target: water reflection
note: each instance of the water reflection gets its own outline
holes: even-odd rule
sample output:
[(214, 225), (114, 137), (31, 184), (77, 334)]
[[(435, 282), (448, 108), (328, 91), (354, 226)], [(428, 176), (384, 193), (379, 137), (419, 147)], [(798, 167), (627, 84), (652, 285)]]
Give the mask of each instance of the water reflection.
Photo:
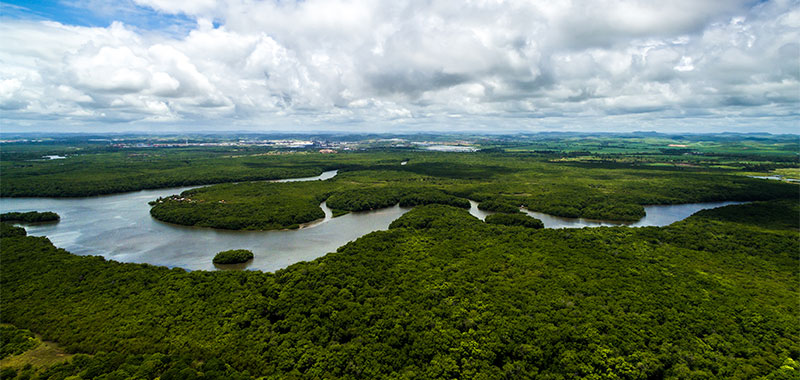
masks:
[(253, 261), (254, 260), (247, 260), (249, 261), (243, 263), (229, 264), (218, 264), (214, 263), (213, 265), (215, 269), (220, 270), (226, 271), (227, 270), (234, 270), (232, 271), (240, 270), (244, 270), (249, 268)]

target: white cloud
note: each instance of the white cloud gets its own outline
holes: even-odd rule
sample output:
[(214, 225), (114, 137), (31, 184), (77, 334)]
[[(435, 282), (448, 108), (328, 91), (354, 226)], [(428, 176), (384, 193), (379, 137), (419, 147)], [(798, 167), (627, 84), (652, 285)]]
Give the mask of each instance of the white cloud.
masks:
[[(210, 1), (134, 0), (137, 5), (168, 14), (179, 14), (196, 19), (195, 28), (183, 35), (142, 30), (115, 21), (107, 27), (79, 27), (50, 22), (3, 19), (0, 29), (5, 41), (0, 47), (0, 122), (7, 127), (27, 125), (29, 120), (66, 118), (86, 127), (113, 122), (170, 126), (178, 123), (286, 128), (301, 125), (319, 129), (328, 124), (349, 124), (354, 128), (406, 125), (462, 128), (469, 123), (509, 128), (554, 127), (561, 123), (604, 127), (616, 123), (625, 128), (656, 126), (668, 130), (674, 125), (688, 126), (695, 116), (707, 126), (706, 115), (730, 116), (750, 128), (756, 120), (777, 131), (797, 124), (800, 86), (800, 14), (798, 1), (779, 0), (758, 4), (742, 0), (655, 2), (639, 0), (560, 0), (536, 3), (522, 0), (449, 2), (353, 0), (313, 0), (286, 2), (240, 0)], [(676, 125), (676, 116), (687, 118)]]
[(206, 14), (214, 11), (218, 4), (213, 0), (193, 0), (189, 1), (181, 0), (133, 0), (136, 4), (154, 9), (155, 10), (173, 14), (182, 13), (190, 15), (197, 15)]

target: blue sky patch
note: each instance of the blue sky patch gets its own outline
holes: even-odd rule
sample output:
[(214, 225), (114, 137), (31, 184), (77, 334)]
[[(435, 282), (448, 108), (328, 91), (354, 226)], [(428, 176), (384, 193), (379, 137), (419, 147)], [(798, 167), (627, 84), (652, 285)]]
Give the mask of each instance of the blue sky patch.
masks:
[(161, 13), (147, 7), (139, 6), (129, 0), (108, 1), (88, 0), (31, 0), (25, 1), (9, 0), (0, 3), (0, 14), (5, 18), (29, 20), (48, 20), (70, 25), (93, 27), (108, 27), (113, 21), (118, 21), (141, 30), (155, 30), (167, 32), (171, 34), (185, 34), (195, 26), (195, 20), (182, 15), (173, 15)]

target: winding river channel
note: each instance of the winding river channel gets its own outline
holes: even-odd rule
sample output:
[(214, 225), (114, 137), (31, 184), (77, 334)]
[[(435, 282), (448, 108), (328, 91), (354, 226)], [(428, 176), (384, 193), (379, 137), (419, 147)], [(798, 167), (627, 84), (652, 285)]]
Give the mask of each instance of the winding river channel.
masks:
[[(142, 191), (111, 195), (80, 198), (1, 198), (0, 205), (1, 212), (22, 211), (54, 211), (62, 217), (58, 223), (24, 225), (29, 235), (46, 236), (57, 246), (79, 255), (98, 255), (120, 262), (142, 263), (193, 270), (215, 270), (212, 259), (217, 252), (229, 249), (248, 249), (254, 252), (254, 260), (237, 269), (272, 271), (284, 268), (294, 263), (316, 259), (361, 236), (374, 231), (387, 229), (390, 223), (410, 209), (397, 206), (373, 211), (351, 213), (334, 218), (324, 202), (320, 205), (325, 212), (325, 218), (308, 224), (296, 230), (252, 231), (231, 231), (179, 226), (160, 222), (150, 217), (148, 201), (176, 194), (195, 186)], [(741, 202), (714, 202), (666, 206), (646, 206), (646, 217), (635, 223), (623, 224), (633, 226), (662, 226), (681, 220), (702, 209), (717, 207)], [(623, 225), (615, 222), (559, 217), (523, 210), (544, 222), (546, 228), (572, 228)], [(337, 171), (328, 171), (319, 176), (275, 181), (286, 182), (324, 180), (334, 177)], [(472, 202), (471, 214), (483, 220), (488, 213), (477, 209), (477, 203)]]

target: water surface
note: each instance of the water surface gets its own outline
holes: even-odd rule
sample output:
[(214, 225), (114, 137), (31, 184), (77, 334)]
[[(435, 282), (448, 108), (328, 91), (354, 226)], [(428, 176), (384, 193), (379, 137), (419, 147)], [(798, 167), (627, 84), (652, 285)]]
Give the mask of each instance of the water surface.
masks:
[[(620, 226), (640, 227), (647, 226), (665, 226), (684, 219), (701, 210), (720, 207), (735, 204), (741, 204), (746, 202), (725, 201), (727, 202), (709, 202), (673, 205), (654, 205), (644, 206), (646, 216), (638, 221), (634, 222), (625, 222), (606, 220), (597, 220), (593, 219), (561, 217), (533, 211), (522, 208), (520, 210), (533, 217), (541, 220), (546, 228), (580, 228), (587, 227)], [(487, 215), (494, 213), (477, 209), (478, 202), (470, 201), (471, 204), (470, 213), (483, 221)]]
[(433, 145), (429, 146), (426, 146), (425, 149), (428, 150), (442, 152), (473, 152), (477, 151), (477, 148), (466, 146), (441, 145), (440, 145)]
[[(298, 262), (316, 259), (359, 237), (374, 231), (387, 229), (390, 223), (410, 209), (396, 206), (373, 211), (351, 213), (335, 218), (331, 218), (331, 211), (324, 202), (320, 205), (325, 213), (324, 218), (304, 225), (298, 230), (248, 231), (232, 231), (174, 225), (158, 221), (150, 216), (148, 201), (175, 194), (195, 187), (182, 187), (81, 198), (0, 198), (1, 212), (22, 211), (54, 211), (62, 217), (59, 223), (25, 225), (29, 235), (46, 236), (57, 246), (79, 255), (100, 255), (112, 260), (183, 268), (191, 270), (244, 269), (274, 271)], [(742, 202), (712, 202), (666, 206), (645, 206), (646, 217), (634, 223), (558, 217), (522, 209), (528, 214), (542, 220), (547, 228), (572, 228), (627, 225), (632, 226), (664, 226), (683, 219), (702, 209), (717, 207)], [(254, 260), (244, 265), (215, 267), (211, 260), (217, 252), (230, 249), (248, 249), (254, 252)], [(329, 171), (315, 177), (280, 180), (275, 182), (291, 182), (329, 179), (336, 175), (337, 171)], [(483, 220), (490, 213), (477, 209), (477, 202), (471, 201), (470, 213)]]
[[(46, 236), (57, 246), (79, 255), (101, 255), (108, 259), (124, 262), (144, 263), (195, 270), (214, 270), (213, 257), (219, 251), (231, 249), (248, 249), (254, 252), (254, 258), (245, 268), (267, 271), (273, 271), (301, 261), (313, 260), (369, 232), (388, 228), (389, 224), (409, 210), (398, 206), (375, 211), (352, 213), (331, 219), (331, 212), (323, 202), (322, 207), (327, 217), (294, 230), (252, 231), (231, 231), (181, 226), (160, 222), (150, 216), (148, 202), (160, 197), (172, 195), (195, 187), (181, 187), (84, 198), (1, 198), (0, 205), (2, 212), (39, 210), (57, 212), (62, 219), (57, 223), (24, 225), (29, 235)], [(316, 177), (280, 180), (286, 182), (329, 179), (336, 175), (336, 171), (330, 171)]]
[(763, 176), (747, 176), (747, 177), (759, 179), (773, 180), (782, 181), (793, 183), (800, 183), (800, 179), (790, 178), (785, 177), (781, 175), (777, 175)]

